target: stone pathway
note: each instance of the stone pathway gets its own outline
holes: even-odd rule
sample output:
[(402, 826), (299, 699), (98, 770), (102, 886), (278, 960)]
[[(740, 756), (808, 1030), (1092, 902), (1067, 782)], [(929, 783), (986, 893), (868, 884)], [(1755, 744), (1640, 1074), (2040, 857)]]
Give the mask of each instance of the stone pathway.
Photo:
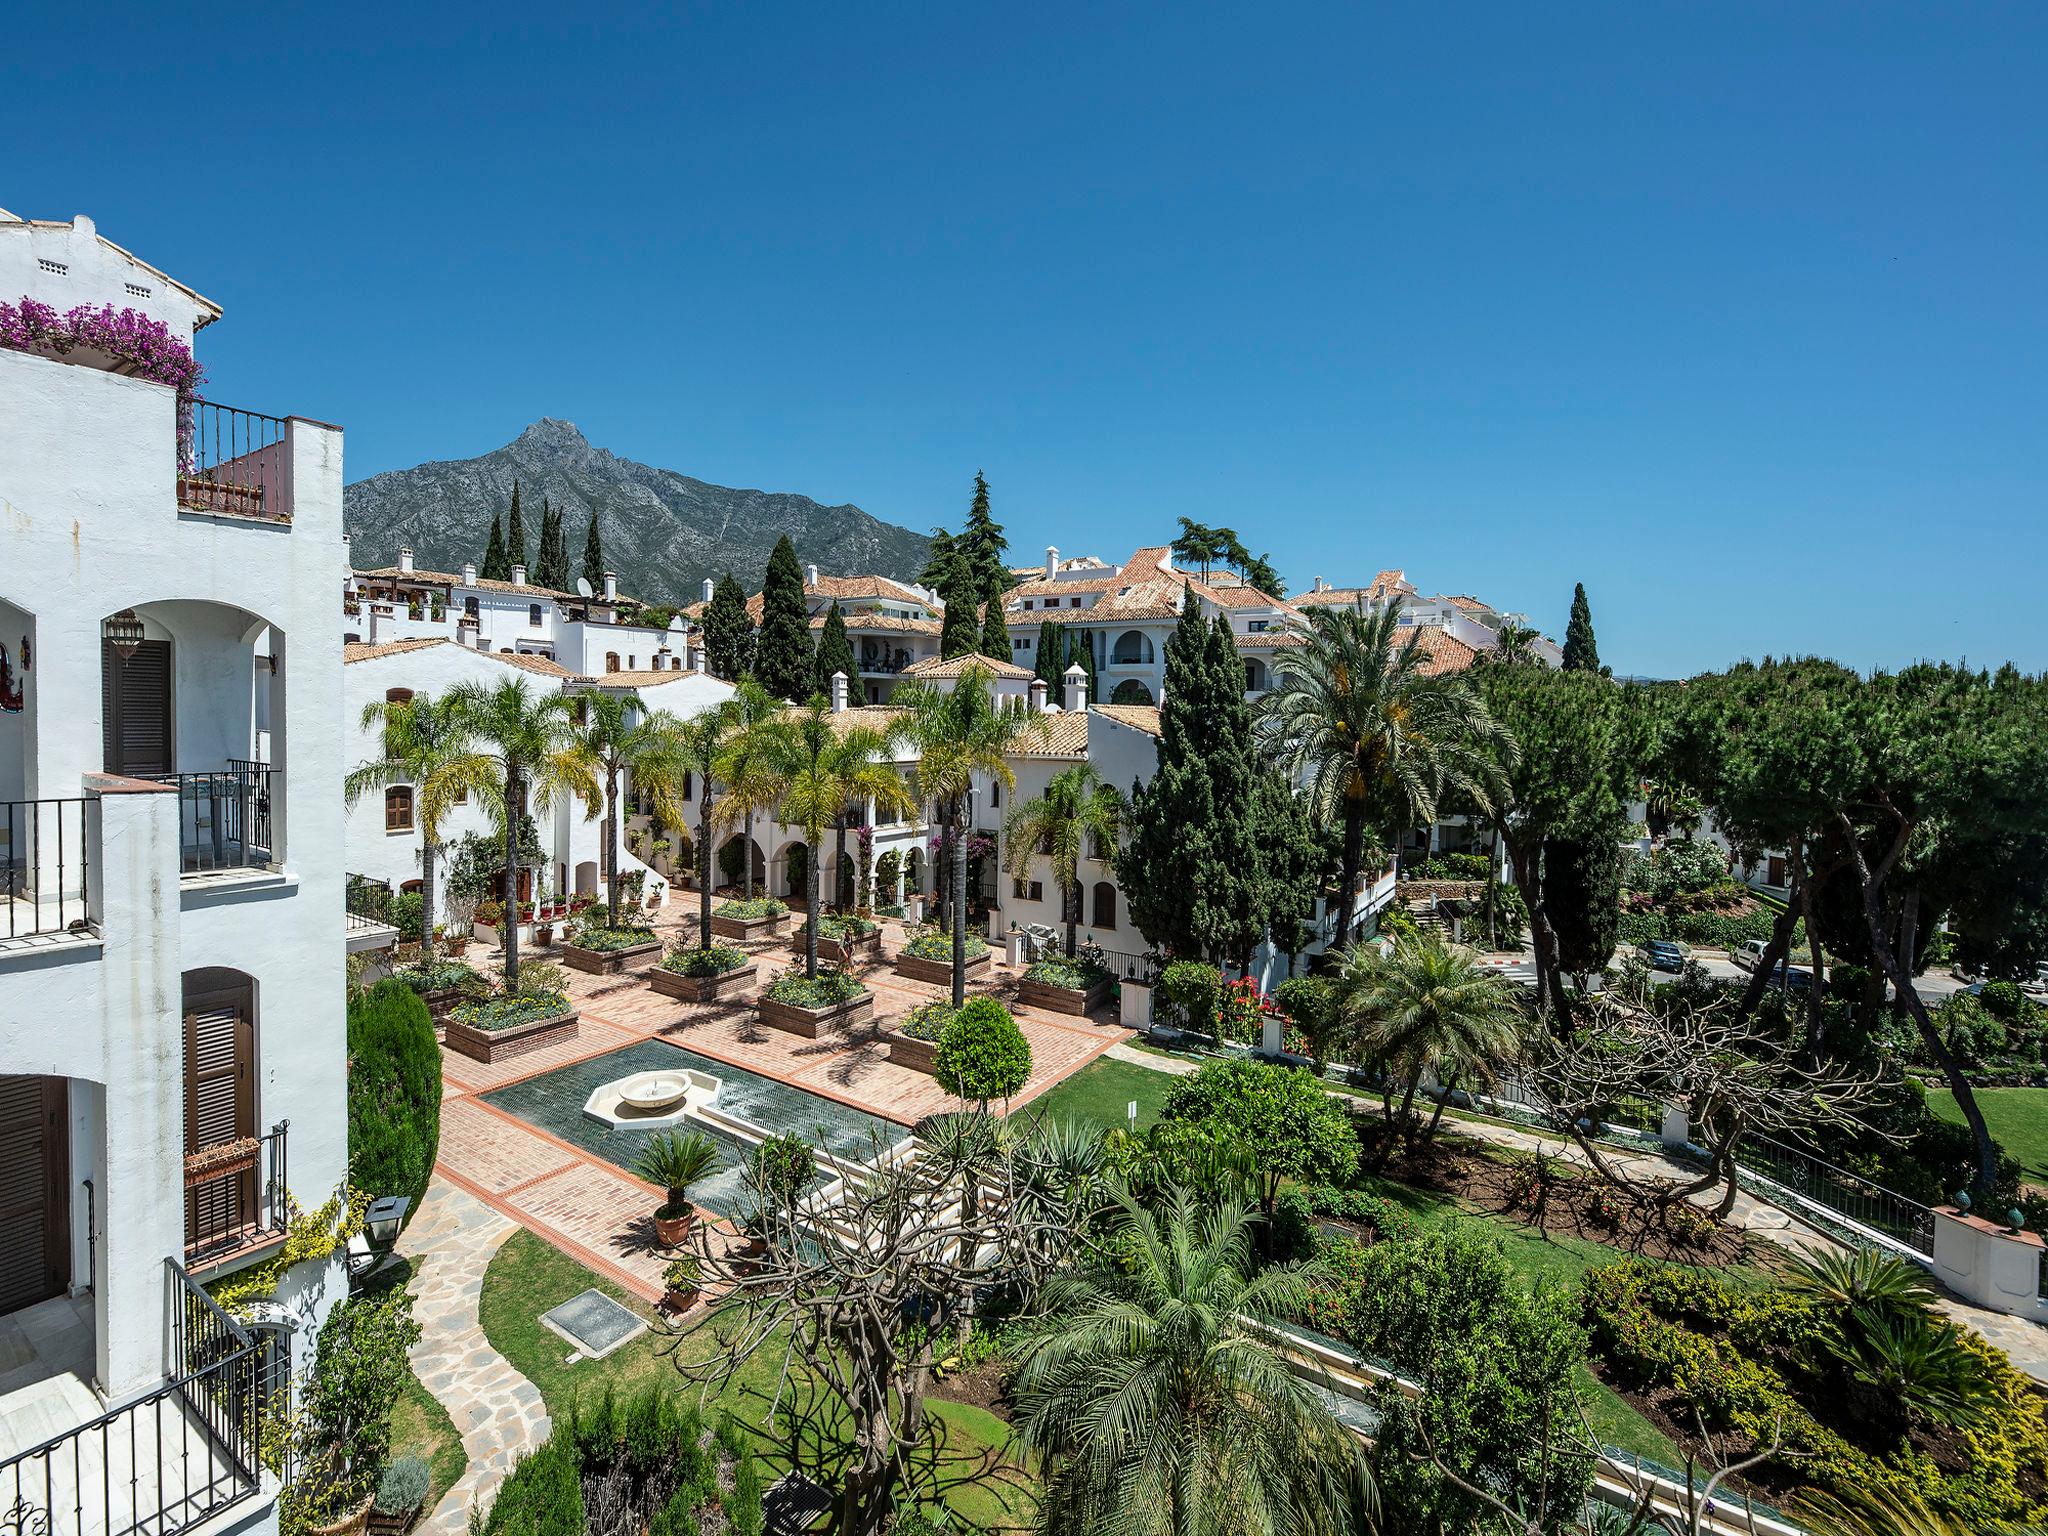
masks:
[(411, 1353), (411, 1364), (426, 1389), (447, 1409), (461, 1440), (468, 1467), (418, 1529), (439, 1536), (464, 1536), (473, 1505), (481, 1513), (517, 1460), (545, 1440), (551, 1424), (538, 1389), (490, 1346), (480, 1326), (479, 1309), (483, 1274), (492, 1257), (516, 1228), (515, 1223), (459, 1189), (437, 1179), (400, 1242), (399, 1250), (414, 1261), (414, 1315), (423, 1332)]

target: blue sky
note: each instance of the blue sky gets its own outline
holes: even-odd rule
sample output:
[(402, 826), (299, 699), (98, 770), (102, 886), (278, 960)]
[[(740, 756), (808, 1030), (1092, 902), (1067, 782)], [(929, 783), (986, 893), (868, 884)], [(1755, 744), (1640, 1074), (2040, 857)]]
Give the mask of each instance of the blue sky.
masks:
[(99, 12), (85, 27), (45, 5), (10, 21), (0, 204), (34, 217), (92, 213), (104, 231), (223, 303), (228, 318), (201, 338), (215, 399), (344, 423), (351, 475), (488, 451), (543, 414), (574, 419), (599, 446), (715, 481), (849, 501), (917, 529), (959, 517), (979, 466), (1023, 559), (1163, 541), (1178, 515), (1233, 525), (1298, 587), (1402, 566), (1424, 590), (1475, 591), (1561, 635), (1574, 579), (1587, 583), (1604, 657), (1622, 671), (1675, 674), (1767, 652), (1821, 651), (1863, 666), (1934, 656), (2047, 667), (2048, 395), (2048, 10), (2036, 4), (1341, 7), (731, 7), (598, 19), (510, 0), (473, 16), (390, 8)]

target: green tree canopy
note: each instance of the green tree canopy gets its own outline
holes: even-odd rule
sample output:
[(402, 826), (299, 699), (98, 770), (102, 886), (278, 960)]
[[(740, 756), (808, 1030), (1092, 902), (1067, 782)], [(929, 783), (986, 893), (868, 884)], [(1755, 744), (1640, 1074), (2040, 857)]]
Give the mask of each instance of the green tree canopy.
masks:
[(1030, 1047), (1009, 1010), (994, 998), (982, 996), (967, 1000), (943, 1029), (935, 1051), (935, 1077), (940, 1086), (956, 1096), (985, 1106), (994, 1099), (1007, 1100), (1023, 1088), (1033, 1067)]
[(507, 553), (501, 515), (494, 513), (491, 530), (479, 573), (484, 580), (509, 581), (511, 574), (510, 561)]
[(511, 566), (527, 565), (531, 569), (528, 553), (528, 544), (522, 509), (520, 483), (515, 479), (511, 500), (506, 535), (506, 557)]
[(602, 547), (598, 513), (593, 507), (587, 525), (580, 574), (590, 582), (593, 592), (602, 593), (605, 571), (605, 559)]
[(785, 534), (778, 539), (766, 567), (762, 595), (762, 616), (753, 658), (753, 673), (770, 695), (793, 702), (808, 699), (815, 686), (815, 652), (811, 636), (803, 573), (792, 541)]
[(729, 570), (718, 581), (701, 619), (707, 667), (711, 674), (730, 683), (751, 671), (755, 647), (755, 627), (747, 607), (746, 594)]
[(1601, 668), (1588, 601), (1583, 583), (1577, 583), (1575, 589), (1563, 649), (1563, 669), (1570, 671), (1600, 672)]
[(349, 1179), (354, 1187), (380, 1194), (410, 1195), (416, 1215), (430, 1180), (437, 1152), (442, 1091), (440, 1055), (429, 1010), (418, 994), (401, 979), (389, 976), (367, 992), (351, 998), (348, 1009), (348, 1125)]
[(1283, 1178), (1306, 1183), (1343, 1183), (1356, 1171), (1358, 1144), (1343, 1103), (1328, 1093), (1313, 1074), (1241, 1057), (1209, 1062), (1193, 1074), (1176, 1079), (1161, 1110), (1165, 1118), (1187, 1121), (1212, 1120), (1229, 1127), (1253, 1150), (1258, 1160), (1262, 1209), (1272, 1211)]
[(836, 599), (830, 605), (817, 647), (815, 687), (818, 692), (831, 699), (834, 673), (844, 673), (852, 698), (856, 702), (862, 698), (859, 669), (842, 610)]

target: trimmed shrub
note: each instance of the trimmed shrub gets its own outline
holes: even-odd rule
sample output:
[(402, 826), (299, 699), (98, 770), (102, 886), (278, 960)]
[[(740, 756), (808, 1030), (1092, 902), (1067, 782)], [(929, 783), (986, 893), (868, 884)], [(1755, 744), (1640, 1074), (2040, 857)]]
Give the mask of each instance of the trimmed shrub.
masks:
[(751, 900), (741, 899), (728, 900), (715, 907), (712, 915), (745, 920), (781, 915), (789, 910), (787, 904), (778, 898), (763, 896)]
[(867, 991), (857, 977), (844, 970), (820, 970), (816, 977), (808, 978), (800, 971), (791, 971), (775, 979), (762, 995), (779, 1003), (816, 1010), (852, 1001)]
[(423, 932), (424, 897), (419, 891), (399, 891), (392, 902), (393, 925), (397, 928), (401, 942), (420, 942)]
[(1032, 1063), (1031, 1050), (1009, 1010), (992, 998), (978, 997), (966, 1001), (941, 1033), (935, 1054), (934, 1075), (941, 1087), (961, 1098), (984, 1103), (997, 1098), (1008, 1099), (1028, 1081)]
[(661, 962), (661, 968), (672, 973), (693, 978), (706, 978), (725, 974), (737, 969), (748, 961), (746, 953), (735, 946), (714, 945), (707, 949), (693, 947), (686, 942), (679, 942)]
[(1050, 986), (1079, 991), (1084, 991), (1104, 981), (1112, 979), (1111, 973), (1101, 966), (1082, 958), (1051, 957), (1039, 960), (1027, 967), (1024, 973), (1025, 978)]
[(389, 977), (351, 1001), (347, 1017), (349, 1150), (350, 1184), (379, 1194), (401, 1193), (413, 1199), (408, 1218), (419, 1210), (437, 1155), (442, 1088), (440, 1050), (426, 1004), (404, 981)]
[(903, 1016), (896, 1026), (899, 1032), (914, 1039), (931, 1042), (938, 1041), (959, 1010), (948, 999), (941, 999), (919, 1005)]
[[(926, 930), (915, 935), (904, 944), (902, 953), (917, 958), (950, 965), (953, 957), (951, 933), (941, 930)], [(963, 954), (970, 961), (988, 952), (989, 946), (985, 939), (971, 930), (964, 935)]]
[(1178, 1028), (1199, 1034), (1212, 1035), (1216, 1033), (1216, 1009), (1223, 982), (1220, 971), (1214, 966), (1196, 960), (1176, 960), (1166, 966), (1161, 973), (1155, 995), (1157, 1003), (1164, 1008), (1168, 1021)]

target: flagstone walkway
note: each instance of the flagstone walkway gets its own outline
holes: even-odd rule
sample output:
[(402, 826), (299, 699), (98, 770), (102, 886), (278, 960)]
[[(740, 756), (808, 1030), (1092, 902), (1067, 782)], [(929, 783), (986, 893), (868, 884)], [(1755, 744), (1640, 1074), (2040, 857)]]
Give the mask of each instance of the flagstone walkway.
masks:
[(400, 1242), (400, 1251), (414, 1261), (414, 1314), (422, 1333), (411, 1353), (411, 1365), (428, 1392), (446, 1408), (461, 1440), (468, 1467), (418, 1528), (437, 1536), (464, 1536), (473, 1506), (483, 1514), (500, 1483), (522, 1456), (539, 1445), (550, 1431), (550, 1420), (538, 1389), (489, 1344), (481, 1329), (479, 1307), (484, 1272), (504, 1241), (517, 1229), (515, 1223), (459, 1189), (437, 1179)]

